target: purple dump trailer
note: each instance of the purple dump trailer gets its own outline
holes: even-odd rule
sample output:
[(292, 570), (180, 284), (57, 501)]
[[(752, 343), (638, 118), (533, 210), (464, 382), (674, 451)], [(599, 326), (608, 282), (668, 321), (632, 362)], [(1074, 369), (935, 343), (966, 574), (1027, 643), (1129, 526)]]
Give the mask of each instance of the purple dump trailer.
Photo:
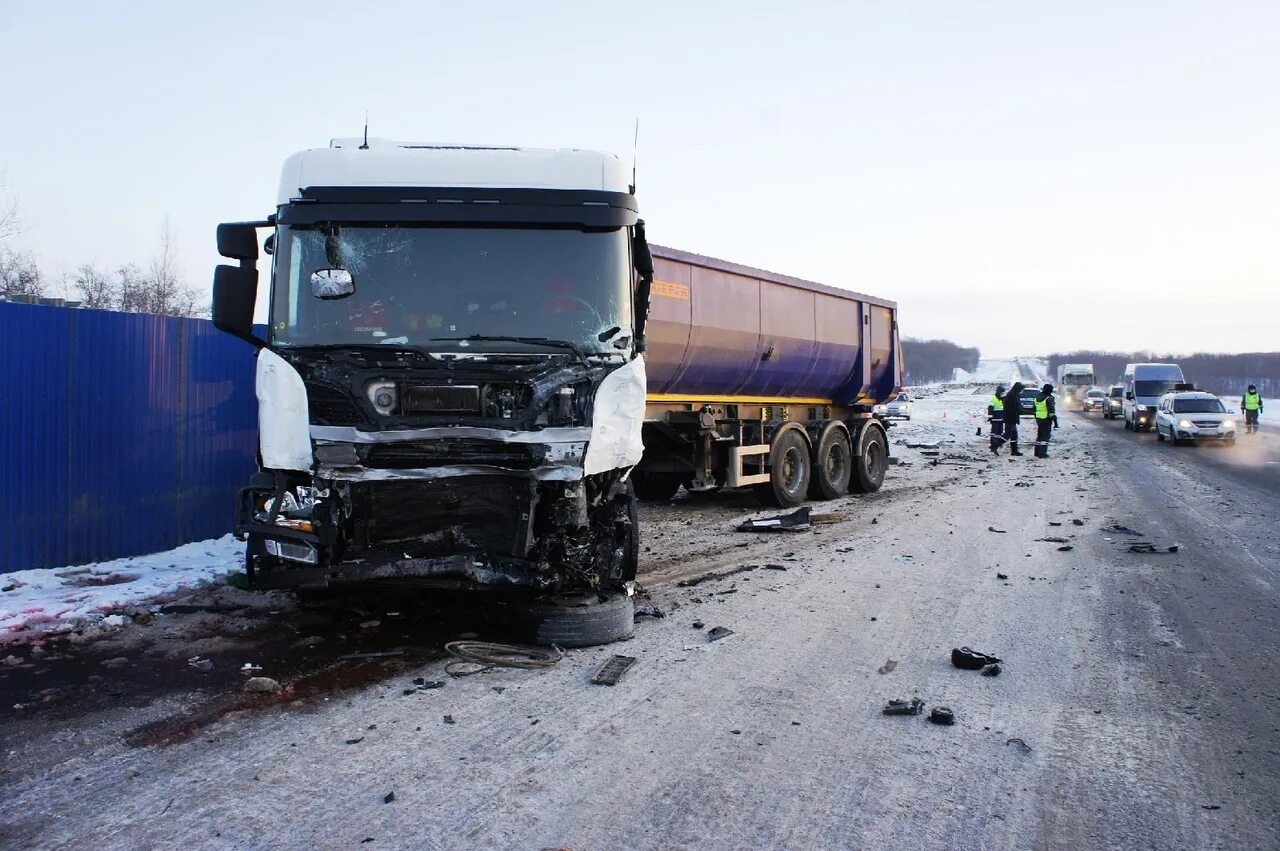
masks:
[(805, 500), (879, 489), (887, 466), (888, 444), (882, 424), (871, 415), (873, 406), (889, 399), (899, 384), (901, 361), (894, 302), (665, 247), (652, 246), (655, 270), (646, 335), (648, 390), (643, 459), (635, 475), (636, 492), (644, 499), (667, 499), (683, 485), (692, 492), (754, 485), (765, 503), (792, 507)]

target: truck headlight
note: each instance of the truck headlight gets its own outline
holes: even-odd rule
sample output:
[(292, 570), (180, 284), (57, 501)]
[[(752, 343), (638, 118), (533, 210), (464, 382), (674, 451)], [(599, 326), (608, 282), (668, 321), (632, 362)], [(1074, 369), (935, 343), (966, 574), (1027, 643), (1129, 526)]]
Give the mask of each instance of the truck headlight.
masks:
[(367, 395), (374, 407), (380, 414), (388, 415), (394, 412), (397, 402), (397, 390), (394, 382), (384, 381), (375, 381), (369, 383), (366, 388)]

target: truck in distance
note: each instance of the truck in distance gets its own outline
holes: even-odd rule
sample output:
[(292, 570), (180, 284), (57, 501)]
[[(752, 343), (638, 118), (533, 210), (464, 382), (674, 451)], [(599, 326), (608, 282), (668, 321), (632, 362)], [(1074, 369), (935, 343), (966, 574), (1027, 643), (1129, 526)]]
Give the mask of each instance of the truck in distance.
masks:
[(1094, 369), (1092, 364), (1060, 364), (1056, 372), (1056, 389), (1060, 396), (1064, 406), (1072, 404), (1083, 404), (1084, 398), (1089, 389), (1094, 388)]
[[(636, 490), (648, 496), (683, 483), (695, 489), (752, 486), (778, 504), (880, 486), (889, 451), (883, 426), (869, 411), (898, 385), (900, 364), (894, 304), (648, 244), (633, 190), (616, 157), (588, 151), (430, 145), (339, 139), (286, 160), (275, 212), (265, 219), (218, 226), (218, 253), (238, 263), (219, 265), (214, 278), (213, 322), (257, 348), (260, 470), (240, 493), (236, 531), (247, 542), (246, 569), (254, 587), (299, 587), (385, 580), (437, 586), (526, 588), (538, 591), (619, 590), (635, 576), (638, 557)], [(269, 230), (268, 322), (264, 336), (254, 332), (259, 229)]]

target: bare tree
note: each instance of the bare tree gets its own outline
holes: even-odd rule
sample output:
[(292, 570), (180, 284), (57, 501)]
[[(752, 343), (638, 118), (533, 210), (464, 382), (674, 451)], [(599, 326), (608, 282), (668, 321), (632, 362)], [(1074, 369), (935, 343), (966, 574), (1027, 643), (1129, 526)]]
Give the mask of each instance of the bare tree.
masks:
[(0, 295), (10, 296), (15, 295), (41, 296), (44, 294), (45, 284), (31, 252), (16, 252), (7, 248), (0, 247)]
[(22, 229), (17, 199), (7, 192), (4, 179), (0, 175), (0, 243), (20, 233)]
[(117, 306), (118, 284), (106, 273), (98, 269), (92, 264), (83, 264), (78, 269), (74, 281), (74, 287), (84, 305), (91, 308), (112, 309)]
[(200, 312), (195, 291), (182, 281), (172, 229), (167, 216), (162, 226), (159, 247), (149, 266), (148, 271), (144, 279), (146, 287), (145, 312), (181, 316), (194, 316)]

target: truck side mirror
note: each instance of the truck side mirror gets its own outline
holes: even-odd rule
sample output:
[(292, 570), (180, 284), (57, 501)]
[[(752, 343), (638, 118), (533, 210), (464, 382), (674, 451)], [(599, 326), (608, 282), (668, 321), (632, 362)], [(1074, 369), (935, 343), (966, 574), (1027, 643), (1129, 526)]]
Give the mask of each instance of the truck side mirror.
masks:
[(218, 265), (215, 270), (212, 299), (212, 319), (216, 328), (251, 344), (256, 348), (265, 347), (265, 342), (253, 334), (253, 316), (256, 299), (258, 272), (251, 266), (240, 266)]
[(242, 261), (255, 262), (259, 256), (255, 223), (222, 223), (217, 226), (217, 247), (221, 256)]
[(652, 256), (645, 233), (645, 222), (638, 219), (633, 228), (632, 241), (633, 262), (639, 279), (635, 294), (634, 317), (635, 346), (637, 352), (643, 352), (645, 348), (645, 329), (649, 311), (651, 290), (654, 274), (654, 268)]
[(1129, 401), (1133, 401), (1134, 397), (1133, 392), (1125, 392), (1124, 398)]

